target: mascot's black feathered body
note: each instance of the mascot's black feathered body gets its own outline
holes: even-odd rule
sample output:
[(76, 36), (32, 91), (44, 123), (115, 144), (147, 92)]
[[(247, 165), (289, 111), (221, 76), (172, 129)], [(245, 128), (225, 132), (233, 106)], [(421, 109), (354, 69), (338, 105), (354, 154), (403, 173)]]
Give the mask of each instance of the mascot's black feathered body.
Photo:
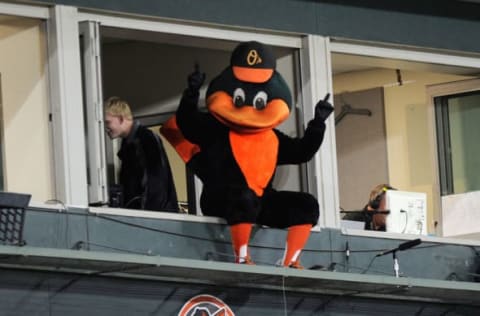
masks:
[(161, 132), (174, 146), (182, 157), (204, 183), (200, 202), (203, 215), (224, 217), (230, 226), (236, 263), (250, 263), (248, 245), (252, 224), (256, 223), (278, 228), (289, 228), (285, 253), (282, 262), (285, 266), (297, 267), (300, 252), (307, 241), (312, 227), (317, 223), (319, 212), (318, 202), (312, 195), (299, 192), (277, 191), (271, 187), (277, 165), (303, 163), (311, 159), (321, 145), (325, 129), (325, 120), (334, 109), (326, 100), (318, 102), (315, 111), (315, 118), (310, 121), (302, 138), (291, 138), (274, 128), (288, 118), (292, 102), (289, 88), (280, 74), (275, 70), (276, 62), (269, 48), (258, 42), (246, 42), (239, 45), (232, 54), (231, 63), (221, 74), (211, 81), (206, 96), (208, 113), (198, 112), (199, 90), (206, 76), (197, 70), (188, 77), (188, 87), (185, 91), (175, 117), (164, 125)]

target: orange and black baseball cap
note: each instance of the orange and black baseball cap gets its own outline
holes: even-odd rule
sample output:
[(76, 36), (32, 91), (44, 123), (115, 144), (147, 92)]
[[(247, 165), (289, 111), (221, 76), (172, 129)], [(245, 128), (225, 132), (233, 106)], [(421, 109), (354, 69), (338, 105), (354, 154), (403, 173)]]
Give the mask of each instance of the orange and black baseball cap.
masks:
[(245, 42), (238, 45), (233, 52), (231, 58), (231, 65), (234, 75), (239, 80), (254, 83), (263, 83), (269, 80), (272, 76), (276, 67), (276, 60), (271, 49), (267, 46), (259, 42), (253, 41)]

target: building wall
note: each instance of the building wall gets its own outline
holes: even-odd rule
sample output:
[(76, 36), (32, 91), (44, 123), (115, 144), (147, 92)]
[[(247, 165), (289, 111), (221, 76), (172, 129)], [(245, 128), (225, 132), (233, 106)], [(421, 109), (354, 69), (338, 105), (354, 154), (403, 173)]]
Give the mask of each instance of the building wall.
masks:
[[(214, 223), (211, 218), (158, 212), (124, 211), (122, 215), (103, 214), (101, 209), (81, 209), (69, 208), (65, 211), (32, 208), (26, 211), (23, 238), (29, 249), (47, 249), (50, 254), (62, 249), (74, 251), (75, 255), (102, 254), (135, 254), (145, 257), (173, 258), (230, 263), (234, 261), (229, 230), (227, 225), (218, 221)], [(336, 229), (325, 228), (320, 231), (313, 231), (301, 254), (301, 262), (304, 267), (322, 266), (324, 270), (330, 268), (339, 272), (386, 276), (393, 276), (391, 255), (376, 257), (382, 251), (395, 248), (406, 241), (421, 237), (423, 241), (421, 245), (398, 253), (401, 274), (406, 277), (423, 279), (450, 280), (454, 274), (458, 280), (472, 282), (476, 276), (480, 262), (473, 246), (449, 239), (422, 236), (381, 233), (375, 236), (364, 236)], [(255, 226), (252, 232), (249, 251), (254, 261), (260, 267), (273, 267), (283, 256), (287, 234), (287, 230)], [(10, 259), (15, 261), (16, 257), (5, 258), (4, 263)], [(348, 257), (346, 250), (347, 246), (349, 250)]]
[[(47, 316), (81, 316), (88, 315), (115, 316), (123, 315), (134, 316), (177, 316), (188, 300), (198, 295), (211, 295), (221, 300), (238, 316), (249, 315), (261, 316), (284, 315), (306, 316), (317, 315), (343, 316), (348, 315), (368, 315), (372, 316), (393, 315), (411, 316), (418, 315), (477, 315), (480, 307), (433, 303), (361, 297), (347, 294), (338, 296), (326, 294), (304, 293), (259, 288), (255, 278), (245, 280), (245, 287), (234, 287), (227, 284), (219, 285), (188, 283), (116, 278), (105, 276), (93, 276), (51, 272), (10, 270), (4, 269), (0, 271), (0, 315), (28, 316), (32, 315)], [(220, 313), (218, 308), (210, 310), (209, 315), (231, 315)], [(208, 315), (199, 312), (195, 315)], [(191, 310), (187, 315), (193, 315)]]
[(480, 42), (475, 40), (480, 32), (480, 23), (478, 16), (480, 4), (463, 1), (448, 0), (436, 1), (434, 6), (428, 1), (383, 1), (369, 0), (365, 1), (345, 0), (336, 1), (326, 0), (315, 1), (305, 0), (261, 0), (229, 1), (207, 0), (198, 1), (182, 0), (157, 1), (143, 0), (132, 1), (128, 0), (93, 1), (89, 0), (51, 0), (36, 2), (63, 4), (87, 8), (94, 8), (104, 10), (176, 19), (255, 28), (307, 34), (316, 34), (333, 37), (435, 48), (461, 51), (480, 52)]

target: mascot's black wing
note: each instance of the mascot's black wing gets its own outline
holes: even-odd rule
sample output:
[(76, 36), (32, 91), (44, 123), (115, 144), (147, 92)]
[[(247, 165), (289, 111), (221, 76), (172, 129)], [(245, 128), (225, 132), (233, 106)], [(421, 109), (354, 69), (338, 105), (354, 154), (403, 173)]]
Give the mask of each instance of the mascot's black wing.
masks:
[(278, 164), (297, 164), (309, 161), (318, 150), (323, 140), (326, 127), (325, 122), (335, 108), (328, 102), (330, 95), (328, 92), (323, 100), (318, 101), (315, 107), (315, 114), (313, 119), (309, 122), (303, 138), (291, 138), (276, 130), (275, 131), (279, 139), (279, 145)]
[(311, 120), (302, 138), (293, 138), (288, 136), (277, 130), (274, 130), (279, 140), (279, 148), (277, 164), (281, 165), (284, 164), (297, 164), (307, 162), (311, 159), (318, 150), (323, 140), (326, 126), (323, 121)]
[(206, 146), (217, 138), (220, 131), (225, 129), (214, 117), (207, 113), (201, 112), (199, 111), (198, 106), (199, 92), (192, 93), (187, 89), (184, 93), (176, 113), (176, 118), (178, 126), (185, 138), (192, 143), (199, 145), (201, 147)]

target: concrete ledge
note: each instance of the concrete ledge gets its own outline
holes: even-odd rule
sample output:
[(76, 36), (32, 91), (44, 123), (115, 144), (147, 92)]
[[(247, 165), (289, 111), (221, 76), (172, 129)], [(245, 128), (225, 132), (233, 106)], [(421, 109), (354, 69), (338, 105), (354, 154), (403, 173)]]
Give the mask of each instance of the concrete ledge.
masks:
[(167, 257), (95, 252), (90, 251), (24, 247), (0, 246), (0, 266), (5, 268), (26, 269), (95, 275), (111, 276), (190, 283), (197, 283), (280, 290), (348, 296), (367, 297), (459, 304), (470, 306), (480, 306), (480, 284), (475, 283), (411, 278), (399, 278), (384, 276), (310, 270), (299, 270), (280, 267), (257, 265), (253, 266), (211, 261), (180, 259)]

